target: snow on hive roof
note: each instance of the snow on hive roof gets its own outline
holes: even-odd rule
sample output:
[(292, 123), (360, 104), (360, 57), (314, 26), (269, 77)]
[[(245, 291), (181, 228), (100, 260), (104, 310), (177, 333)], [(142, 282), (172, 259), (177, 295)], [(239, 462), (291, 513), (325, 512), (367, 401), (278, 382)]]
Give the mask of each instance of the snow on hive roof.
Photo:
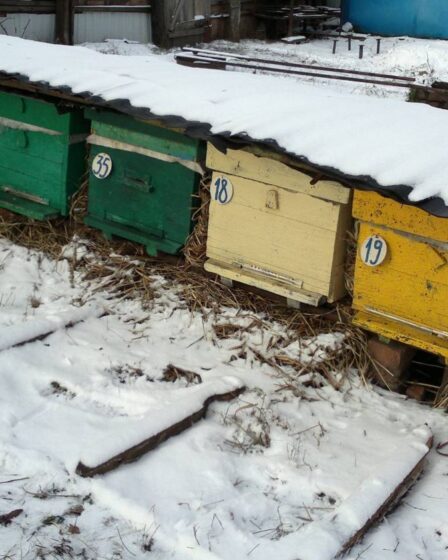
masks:
[(342, 93), (333, 89), (303, 84), (287, 78), (212, 70), (204, 71), (180, 66), (161, 56), (128, 56), (106, 55), (81, 47), (69, 47), (35, 42), (0, 35), (0, 71), (24, 77), (35, 83), (44, 83), (54, 88), (68, 88), (74, 93), (99, 97), (108, 102), (127, 100), (135, 108), (147, 109), (159, 117), (173, 116), (209, 126), (211, 134), (243, 136), (259, 141), (269, 141), (290, 154), (304, 158), (316, 166), (334, 169), (352, 177), (371, 178), (385, 190), (407, 192), (410, 201), (419, 202), (432, 197), (440, 197), (448, 207), (448, 112), (421, 104)]

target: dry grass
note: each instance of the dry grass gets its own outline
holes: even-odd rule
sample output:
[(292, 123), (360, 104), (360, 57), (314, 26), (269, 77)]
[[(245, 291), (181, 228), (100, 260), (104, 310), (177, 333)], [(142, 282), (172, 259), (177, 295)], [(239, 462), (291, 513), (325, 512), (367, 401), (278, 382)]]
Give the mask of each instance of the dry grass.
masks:
[(355, 264), (357, 252), (357, 238), (356, 233), (351, 231), (347, 231), (346, 246), (346, 252), (345, 275), (345, 287), (350, 297), (353, 297), (354, 281)]
[[(127, 298), (139, 297), (145, 307), (151, 305), (156, 294), (154, 283), (155, 276), (160, 275), (177, 287), (181, 299), (189, 310), (199, 312), (214, 322), (214, 334), (216, 338), (226, 338), (242, 337), (244, 333), (258, 331), (265, 336), (272, 336), (268, 347), (270, 358), (252, 353), (260, 361), (268, 361), (290, 384), (292, 375), (295, 381), (307, 372), (317, 373), (337, 389), (341, 387), (343, 380), (335, 377), (336, 372), (348, 372), (356, 368), (364, 379), (371, 365), (367, 350), (366, 337), (361, 331), (351, 325), (351, 310), (349, 301), (333, 307), (316, 309), (308, 307), (303, 310), (287, 308), (283, 301), (239, 287), (229, 288), (220, 283), (217, 277), (207, 276), (202, 267), (205, 257), (210, 177), (202, 181), (200, 196), (201, 203), (196, 214), (196, 226), (187, 243), (185, 262), (181, 258), (169, 257), (157, 259), (147, 256), (143, 247), (127, 241), (119, 240), (107, 241), (99, 231), (86, 227), (83, 222), (87, 204), (87, 188), (86, 183), (74, 199), (69, 218), (47, 222), (38, 222), (3, 211), (0, 215), (0, 234), (15, 243), (42, 252), (55, 260), (62, 257), (64, 247), (70, 244), (75, 255), (77, 244), (90, 252), (90, 257), (72, 257), (70, 262), (73, 274), (76, 270), (86, 280), (96, 281), (96, 291), (108, 291), (112, 295)], [(330, 352), (325, 360), (305, 365), (301, 363), (282, 363), (281, 353), (284, 346), (292, 341), (331, 332), (342, 332), (345, 336), (344, 347)], [(253, 321), (245, 328), (230, 322), (223, 324), (220, 313), (225, 308), (238, 308), (242, 313), (253, 314)], [(274, 321), (288, 333), (286, 341), (270, 335)]]
[(206, 247), (209, 216), (211, 174), (207, 173), (203, 177), (200, 183), (199, 191), (197, 197), (200, 201), (197, 209), (193, 216), (194, 228), (186, 243), (184, 250), (185, 261), (187, 265), (194, 267), (202, 267), (206, 259)]
[(447, 384), (443, 387), (441, 387), (437, 393), (434, 403), (434, 407), (438, 408), (445, 410), (448, 410), (448, 384)]

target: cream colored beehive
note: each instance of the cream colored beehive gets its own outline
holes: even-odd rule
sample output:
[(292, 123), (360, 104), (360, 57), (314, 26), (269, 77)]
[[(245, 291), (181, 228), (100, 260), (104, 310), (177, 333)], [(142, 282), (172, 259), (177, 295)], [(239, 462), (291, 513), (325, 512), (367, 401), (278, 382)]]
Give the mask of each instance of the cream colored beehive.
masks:
[(308, 175), (266, 154), (258, 155), (248, 150), (228, 150), (225, 155), (209, 144), (207, 151), (207, 166), (213, 171), (207, 251), (206, 270), (218, 274), (223, 278), (240, 282), (281, 295), (292, 301), (318, 305), (325, 300), (332, 302), (345, 295), (344, 278), (344, 267), (346, 252), (346, 234), (351, 225), (351, 190), (338, 183), (326, 180), (315, 181)]

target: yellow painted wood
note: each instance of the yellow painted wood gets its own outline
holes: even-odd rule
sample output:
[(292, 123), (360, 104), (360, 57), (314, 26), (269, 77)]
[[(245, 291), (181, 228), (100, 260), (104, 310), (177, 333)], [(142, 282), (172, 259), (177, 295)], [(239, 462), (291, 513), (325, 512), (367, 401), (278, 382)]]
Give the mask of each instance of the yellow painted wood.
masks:
[(437, 337), (410, 326), (401, 324), (398, 329), (395, 321), (385, 318), (379, 319), (371, 314), (360, 311), (356, 313), (353, 322), (355, 325), (389, 339), (395, 340), (403, 343), (440, 356), (448, 360), (448, 342), (442, 338)]
[(353, 216), (361, 221), (389, 227), (393, 229), (407, 232), (417, 236), (421, 236), (426, 238), (443, 242), (448, 242), (448, 219), (436, 217), (419, 208), (402, 204), (394, 200), (384, 197), (377, 193), (373, 192), (356, 190), (353, 199)]
[(384, 262), (376, 267), (369, 267), (362, 262), (358, 252), (355, 269), (353, 307), (358, 310), (355, 323), (381, 335), (410, 344), (444, 356), (448, 355), (448, 221), (427, 214), (416, 208), (387, 199), (375, 193), (355, 192), (354, 213), (361, 219), (358, 238), (358, 249), (370, 235), (380, 235), (387, 243), (388, 253)]
[(231, 280), (243, 283), (284, 297), (288, 299), (317, 306), (322, 302), (323, 297), (320, 293), (308, 292), (290, 283), (273, 278), (267, 277), (262, 274), (253, 271), (211, 260), (208, 260), (205, 264), (205, 269), (210, 272)]
[[(278, 162), (269, 162), (268, 158), (260, 158), (243, 152), (237, 156), (233, 155), (229, 162), (222, 161), (222, 154), (209, 145), (208, 166), (215, 164), (220, 167), (219, 171), (214, 171), (212, 181), (223, 175), (233, 184), (233, 197), (228, 204), (221, 205), (211, 198), (207, 248), (208, 263), (205, 268), (226, 277), (259, 287), (298, 301), (312, 301), (319, 301), (323, 296), (331, 302), (345, 295), (344, 272), (346, 233), (351, 226), (350, 204), (341, 204), (320, 196), (311, 196), (308, 192), (311, 187), (303, 185), (303, 174)], [(332, 185), (320, 181), (321, 190), (335, 199), (342, 198), (345, 202), (347, 189), (338, 185), (336, 189), (340, 194), (332, 192)], [(241, 167), (235, 166), (235, 157), (244, 164), (244, 176), (240, 176)], [(277, 164), (282, 167), (280, 180), (274, 173)], [(236, 174), (223, 172), (223, 168), (232, 169)], [(278, 186), (286, 176), (286, 187)], [(256, 176), (258, 180), (247, 178)]]
[(351, 190), (336, 182), (324, 180), (313, 184), (311, 177), (283, 163), (267, 157), (260, 157), (244, 150), (234, 150), (228, 149), (225, 154), (216, 149), (212, 144), (208, 144), (207, 151), (207, 167), (210, 169), (276, 186), (317, 197), (343, 204), (348, 204), (351, 200)]

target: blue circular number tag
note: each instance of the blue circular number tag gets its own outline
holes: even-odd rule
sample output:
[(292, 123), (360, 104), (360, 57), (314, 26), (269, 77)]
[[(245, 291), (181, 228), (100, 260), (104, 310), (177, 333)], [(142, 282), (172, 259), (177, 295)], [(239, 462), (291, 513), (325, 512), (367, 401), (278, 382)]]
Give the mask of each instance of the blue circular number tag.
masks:
[(95, 177), (99, 179), (103, 179), (107, 178), (110, 174), (112, 170), (112, 160), (108, 153), (100, 153), (95, 156), (92, 162), (92, 172)]
[(375, 267), (381, 265), (384, 261), (387, 255), (388, 251), (387, 243), (381, 236), (377, 235), (372, 235), (366, 239), (363, 243), (361, 247), (360, 254), (362, 261), (368, 266)]
[(228, 203), (232, 200), (233, 196), (233, 186), (231, 182), (227, 177), (223, 176), (216, 176), (212, 184), (211, 195), (212, 200), (219, 203), (223, 205)]

